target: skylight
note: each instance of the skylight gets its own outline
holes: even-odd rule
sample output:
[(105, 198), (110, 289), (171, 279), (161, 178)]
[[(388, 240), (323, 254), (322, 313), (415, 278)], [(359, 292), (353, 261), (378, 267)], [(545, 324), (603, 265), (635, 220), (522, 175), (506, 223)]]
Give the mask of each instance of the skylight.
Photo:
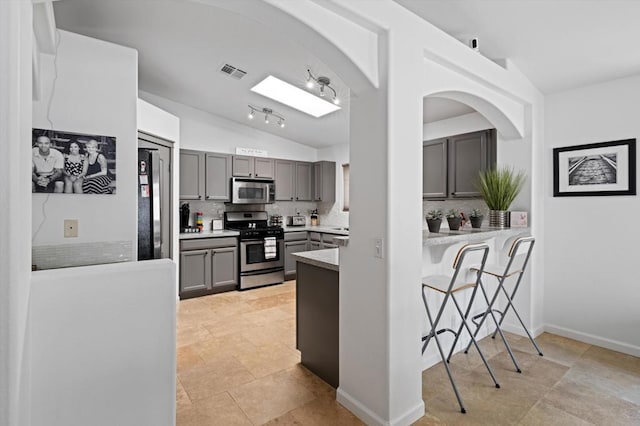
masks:
[(270, 75), (251, 89), (251, 91), (262, 95), (318, 118), (342, 108), (299, 88)]

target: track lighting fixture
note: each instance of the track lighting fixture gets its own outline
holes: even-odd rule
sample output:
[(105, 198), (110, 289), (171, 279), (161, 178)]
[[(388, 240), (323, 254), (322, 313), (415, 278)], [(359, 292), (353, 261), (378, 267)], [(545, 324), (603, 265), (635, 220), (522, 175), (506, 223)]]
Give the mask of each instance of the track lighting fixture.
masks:
[(252, 120), (255, 116), (256, 112), (264, 114), (264, 120), (265, 124), (270, 124), (271, 120), (270, 120), (272, 116), (278, 119), (277, 123), (281, 128), (285, 128), (285, 118), (277, 113), (274, 113), (272, 109), (264, 107), (258, 107), (251, 105), (247, 105), (250, 109), (250, 113), (248, 115), (248, 119)]
[(335, 105), (340, 105), (340, 100), (337, 96), (336, 90), (330, 85), (331, 81), (328, 77), (322, 76), (316, 77), (311, 73), (310, 69), (307, 69), (308, 74), (307, 79), (306, 86), (308, 89), (312, 89), (318, 86), (319, 92), (319, 97), (324, 97), (330, 90), (329, 96)]

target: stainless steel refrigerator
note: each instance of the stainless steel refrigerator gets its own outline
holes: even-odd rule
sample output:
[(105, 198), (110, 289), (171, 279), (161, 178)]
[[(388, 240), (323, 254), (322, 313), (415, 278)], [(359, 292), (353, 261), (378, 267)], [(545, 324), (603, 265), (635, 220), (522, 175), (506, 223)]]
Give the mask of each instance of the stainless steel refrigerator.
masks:
[(138, 148), (138, 174), (137, 178), (138, 192), (138, 260), (144, 260), (161, 258), (161, 200), (159, 162), (157, 150)]

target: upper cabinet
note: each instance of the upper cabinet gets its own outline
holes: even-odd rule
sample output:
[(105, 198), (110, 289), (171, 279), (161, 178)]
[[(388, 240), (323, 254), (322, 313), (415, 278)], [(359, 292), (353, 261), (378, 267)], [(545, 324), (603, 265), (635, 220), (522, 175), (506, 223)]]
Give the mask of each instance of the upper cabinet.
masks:
[(203, 200), (230, 201), (230, 181), (232, 166), (232, 160), (231, 155), (226, 154), (208, 153), (184, 149), (180, 151), (180, 200)]
[(276, 201), (293, 201), (295, 197), (295, 185), (294, 174), (295, 166), (293, 161), (285, 160), (275, 160), (275, 177), (276, 195), (275, 197)]
[(486, 130), (425, 142), (423, 146), (423, 198), (434, 199), (457, 198), (476, 198), (481, 196), (475, 187), (479, 172), (495, 166), (496, 162), (496, 137), (495, 130)]
[(180, 154), (180, 199), (185, 200), (200, 200), (204, 199), (205, 185), (205, 152), (187, 150), (181, 149)]
[(312, 201), (312, 178), (313, 164), (306, 162), (299, 162), (288, 160), (275, 160), (275, 174), (276, 196), (276, 201)]
[[(312, 163), (302, 162), (295, 162), (296, 178), (296, 194), (295, 201), (312, 201)], [(277, 186), (276, 189), (277, 192)]]
[(321, 161), (314, 163), (313, 184), (313, 201), (320, 202), (335, 202), (336, 163), (328, 161)]
[(335, 202), (336, 162), (320, 161), (315, 163), (259, 157), (244, 156), (180, 149), (180, 200), (197, 200), (230, 201), (230, 177), (237, 177), (274, 179), (276, 188), (276, 201), (300, 201)]
[(439, 140), (428, 141), (423, 144), (423, 198), (447, 198), (447, 139), (437, 139)]
[(206, 153), (205, 158), (206, 167), (205, 168), (206, 173), (205, 186), (205, 199), (209, 200), (224, 201), (230, 201), (231, 196), (230, 191), (230, 179), (232, 171), (232, 159), (230, 154)]
[(233, 155), (233, 176), (240, 177), (274, 179), (275, 175), (274, 160), (270, 158), (261, 157), (243, 156)]

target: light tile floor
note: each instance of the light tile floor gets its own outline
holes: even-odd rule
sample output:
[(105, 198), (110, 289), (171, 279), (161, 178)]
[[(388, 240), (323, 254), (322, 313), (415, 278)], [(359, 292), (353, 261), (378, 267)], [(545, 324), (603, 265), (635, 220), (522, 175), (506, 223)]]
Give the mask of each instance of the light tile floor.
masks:
[[(178, 338), (177, 425), (358, 425), (363, 424), (335, 400), (335, 390), (300, 365), (300, 354), (295, 348), (295, 281), (242, 292), (232, 292), (180, 301), (178, 309)], [(517, 374), (500, 341), (487, 338), (480, 343), (501, 384), (501, 389), (495, 388), (477, 354), (456, 354), (450, 362), (468, 413), (461, 414), (443, 366), (439, 364), (423, 372), (423, 397), (427, 413), (415, 425), (640, 425), (640, 358), (627, 355), (545, 333), (537, 341), (545, 355), (538, 356), (528, 340), (512, 334), (507, 335), (524, 372)]]

